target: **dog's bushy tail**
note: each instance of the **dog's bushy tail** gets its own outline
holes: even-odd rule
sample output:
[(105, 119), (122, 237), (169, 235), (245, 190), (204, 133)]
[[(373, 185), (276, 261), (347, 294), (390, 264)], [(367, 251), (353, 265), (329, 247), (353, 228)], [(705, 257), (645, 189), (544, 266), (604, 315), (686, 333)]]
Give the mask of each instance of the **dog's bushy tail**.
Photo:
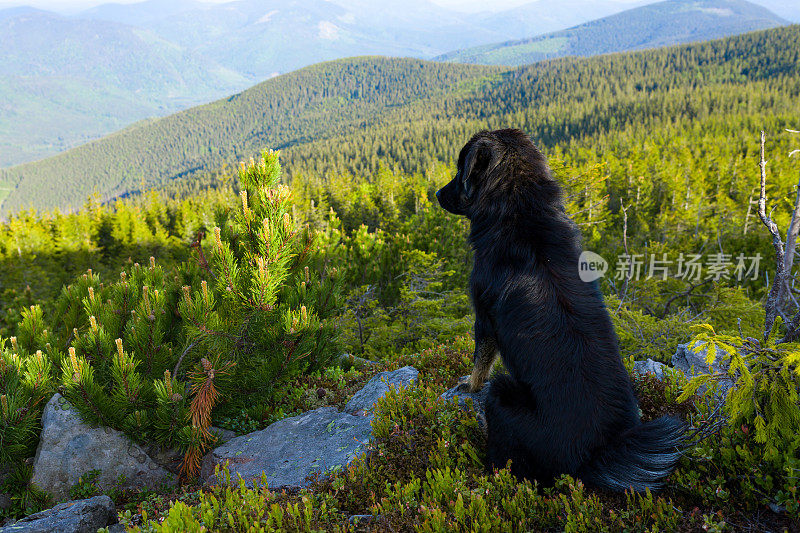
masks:
[(662, 480), (671, 473), (682, 454), (687, 426), (677, 417), (664, 416), (660, 418), (634, 426), (621, 435), (612, 443), (595, 451), (592, 456), (580, 469), (576, 476), (588, 484), (616, 491), (633, 490), (639, 492), (648, 489), (654, 490), (662, 487)]

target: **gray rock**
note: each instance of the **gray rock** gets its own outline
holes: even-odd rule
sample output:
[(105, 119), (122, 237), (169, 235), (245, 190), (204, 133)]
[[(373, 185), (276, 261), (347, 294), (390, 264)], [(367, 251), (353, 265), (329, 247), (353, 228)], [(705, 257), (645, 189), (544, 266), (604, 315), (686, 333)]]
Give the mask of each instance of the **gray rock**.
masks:
[(10, 495), (5, 493), (0, 493), (0, 511), (4, 511), (10, 508), (12, 503), (12, 501)]
[[(34, 460), (32, 482), (51, 494), (58, 501), (67, 500), (70, 487), (76, 484), (81, 476), (93, 470), (101, 471), (95, 482), (102, 491), (116, 487), (127, 489), (156, 488), (165, 484), (174, 484), (173, 476), (151, 459), (143, 449), (120, 432), (107, 427), (92, 427), (82, 422), (77, 412), (60, 394), (55, 394), (45, 407), (42, 417), (42, 432)], [(120, 476), (124, 476), (124, 483), (118, 483)]]
[(413, 366), (407, 366), (394, 371), (383, 372), (376, 375), (368, 381), (366, 385), (351, 398), (345, 406), (344, 412), (351, 414), (366, 416), (370, 415), (376, 402), (386, 394), (391, 386), (399, 388), (405, 387), (416, 381), (419, 372)]
[[(4, 511), (10, 508), (12, 502), (10, 494), (0, 492), (0, 511)], [(11, 470), (11, 466), (8, 464), (4, 464), (0, 463), (0, 487), (8, 476)], [(0, 524), (2, 524), (2, 518), (0, 518)]]
[(214, 472), (216, 466), (228, 462), (232, 483), (242, 479), (250, 486), (265, 474), (269, 488), (294, 487), (305, 486), (308, 475), (344, 468), (365, 450), (371, 435), (371, 421), (373, 405), (390, 390), (391, 386), (404, 387), (417, 380), (418, 370), (408, 366), (391, 372), (384, 372), (373, 377), (347, 404), (344, 412), (338, 412), (334, 407), (326, 406), (275, 423), (263, 430), (235, 438), (216, 448), (203, 458), (200, 477), (210, 484), (218, 482)]
[(240, 477), (251, 487), (255, 478), (257, 484), (264, 472), (269, 488), (293, 487), (304, 486), (306, 477), (315, 472), (323, 472), (344, 468), (356, 457), (363, 452), (371, 434), (370, 418), (342, 413), (329, 406), (310, 411), (298, 416), (284, 419), (270, 425), (266, 429), (235, 438), (207, 454), (202, 461), (201, 476), (209, 485), (217, 482), (214, 471), (216, 465), (222, 465), (228, 460), (232, 483), (237, 483)]
[[(441, 396), (443, 399), (448, 400), (455, 398), (462, 407), (466, 407), (467, 403), (466, 399), (468, 398), (472, 400), (473, 407), (480, 421), (482, 424), (485, 416), (485, 402), (492, 382), (486, 382), (481, 390), (471, 393), (463, 389), (461, 383), (443, 393)], [(463, 382), (470, 376), (464, 376), (461, 381)]]
[(60, 504), (48, 510), (28, 516), (10, 525), (0, 528), (0, 533), (96, 533), (98, 529), (117, 523), (118, 519), (116, 510), (113, 501), (106, 494), (82, 500), (75, 500)]
[(644, 361), (634, 361), (634, 371), (640, 374), (653, 373), (658, 380), (664, 379), (664, 371), (670, 367), (660, 362), (658, 362), (649, 358)]
[[(724, 361), (725, 353), (720, 349), (716, 348), (714, 364), (710, 366), (706, 363), (707, 347), (697, 348), (693, 345), (685, 344), (677, 345), (676, 352), (672, 358), (672, 364), (675, 369), (681, 371), (687, 379), (703, 374), (724, 373), (727, 377), (722, 377), (717, 380), (718, 384), (717, 394), (724, 397), (735, 382), (732, 377), (727, 376), (728, 365)], [(698, 390), (702, 394), (706, 389), (705, 385)]]

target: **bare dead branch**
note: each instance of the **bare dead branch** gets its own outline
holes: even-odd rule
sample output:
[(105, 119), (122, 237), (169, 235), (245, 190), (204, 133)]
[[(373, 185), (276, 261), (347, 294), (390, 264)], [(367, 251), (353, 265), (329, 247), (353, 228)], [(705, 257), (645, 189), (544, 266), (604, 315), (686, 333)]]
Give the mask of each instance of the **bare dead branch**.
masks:
[(188, 353), (195, 345), (197, 341), (190, 343), (181, 355), (178, 360), (176, 364), (172, 373), (173, 376), (177, 376), (179, 369), (184, 358)]
[(772, 329), (775, 320), (778, 315), (782, 290), (786, 283), (787, 276), (785, 268), (785, 254), (784, 245), (777, 224), (766, 213), (766, 177), (765, 140), (766, 136), (763, 130), (761, 134), (760, 177), (760, 192), (758, 206), (758, 213), (762, 222), (772, 236), (772, 241), (776, 256), (776, 274), (773, 280), (772, 285), (765, 304), (765, 311), (766, 317), (765, 321), (764, 338), (766, 339)]
[(660, 318), (666, 317), (669, 311), (671, 304), (676, 300), (683, 297), (689, 297), (694, 290), (711, 282), (713, 280), (710, 278), (695, 284), (690, 284), (690, 287), (685, 291), (670, 298), (666, 303), (663, 311)]
[(585, 207), (584, 208), (572, 213), (569, 213), (570, 218), (574, 218), (577, 215), (587, 211), (590, 211), (604, 202), (609, 199), (609, 195), (606, 195), (601, 198)]
[(621, 198), (620, 200), (620, 208), (623, 213), (623, 242), (625, 253), (629, 261), (629, 271), (624, 280), (621, 288), (620, 297), (620, 302), (616, 312), (620, 310), (627, 295), (629, 280), (633, 273), (633, 262), (628, 250), (627, 237), (627, 209), (624, 205)]

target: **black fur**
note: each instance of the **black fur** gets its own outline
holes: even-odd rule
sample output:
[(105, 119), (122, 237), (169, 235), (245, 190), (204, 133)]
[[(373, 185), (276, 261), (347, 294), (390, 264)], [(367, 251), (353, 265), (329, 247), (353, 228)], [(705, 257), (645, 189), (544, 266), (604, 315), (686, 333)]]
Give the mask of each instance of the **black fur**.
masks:
[(632, 385), (620, 357), (617, 337), (597, 285), (581, 281), (578, 274), (581, 235), (564, 210), (560, 187), (551, 176), (544, 157), (524, 133), (518, 130), (500, 130), (476, 134), (460, 151), (457, 176), (436, 194), (442, 207), (471, 221), (470, 241), (475, 253), (470, 289), (475, 311), (476, 368), (470, 381), (470, 389), (480, 389), (498, 350), (508, 374), (496, 377), (491, 384), (486, 406), (489, 463), (503, 468), (510, 458), (514, 475), (547, 483), (562, 473), (574, 475), (593, 485), (616, 490), (657, 488), (678, 461), (685, 426), (679, 419), (667, 417), (641, 424)]

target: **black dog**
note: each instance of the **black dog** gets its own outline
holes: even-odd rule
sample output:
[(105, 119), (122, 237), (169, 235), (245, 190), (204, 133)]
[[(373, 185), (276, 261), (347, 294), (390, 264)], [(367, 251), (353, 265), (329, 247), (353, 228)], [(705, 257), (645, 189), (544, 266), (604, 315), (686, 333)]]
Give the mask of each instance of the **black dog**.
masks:
[(616, 334), (596, 283), (584, 283), (579, 277), (580, 233), (564, 211), (560, 187), (551, 176), (544, 157), (523, 132), (509, 129), (478, 133), (461, 149), (456, 177), (436, 194), (442, 208), (471, 220), (470, 242), (474, 250), (474, 266), (469, 284), (475, 312), (475, 366), (467, 384), (472, 392), (482, 387), (499, 352), (507, 373), (492, 380), (486, 404), (489, 461), (493, 466), (504, 467), (510, 458), (513, 475), (548, 483), (563, 472), (580, 478), (588, 484), (615, 490), (657, 488), (679, 459), (685, 426), (672, 416), (641, 424), (636, 398), (620, 356)]

